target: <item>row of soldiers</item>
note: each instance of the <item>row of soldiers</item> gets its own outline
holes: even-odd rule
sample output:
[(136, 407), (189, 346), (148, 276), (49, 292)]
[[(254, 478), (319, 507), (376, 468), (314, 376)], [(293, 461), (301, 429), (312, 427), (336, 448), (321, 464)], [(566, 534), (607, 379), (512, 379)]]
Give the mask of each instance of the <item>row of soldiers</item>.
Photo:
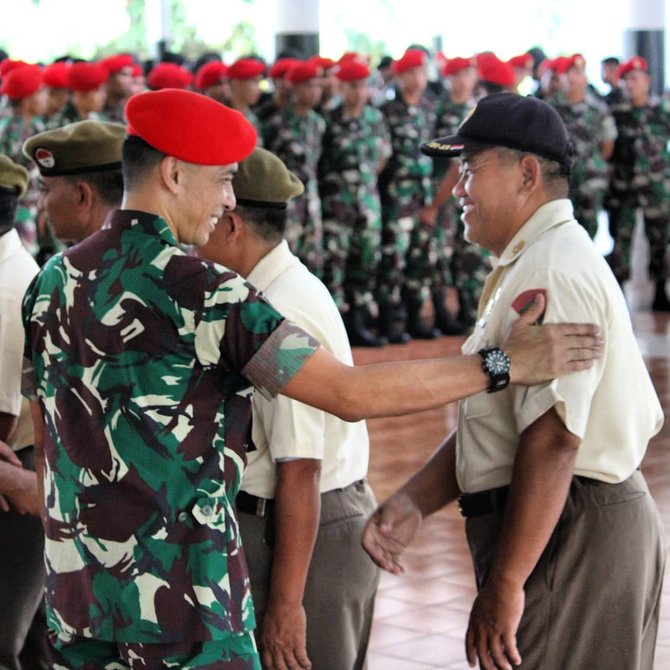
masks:
[[(160, 62), (146, 73), (129, 54), (120, 54), (97, 62), (55, 63), (43, 69), (7, 59), (0, 66), (8, 112), (0, 122), (0, 151), (23, 162), (20, 147), (31, 134), (86, 118), (122, 121), (125, 99), (142, 88), (193, 88), (242, 112), (257, 127), (259, 143), (280, 157), (303, 182), (306, 193), (290, 203), (288, 239), (293, 251), (325, 282), (343, 313), (353, 345), (372, 346), (466, 332), (475, 322), (479, 292), (490, 265), (487, 255), (464, 239), (451, 189), (457, 178), (457, 166), (434, 161), (420, 153), (419, 144), (433, 137), (452, 134), (482, 96), (516, 89), (538, 64), (538, 94), (556, 107), (571, 132), (575, 154), (571, 195), (578, 219), (594, 237), (600, 210), (606, 208), (615, 245), (609, 260), (620, 283), (629, 278), (631, 242), (637, 208), (642, 208), (651, 249), (650, 275), (657, 285), (654, 309), (670, 309), (665, 290), (664, 256), (668, 238), (668, 189), (670, 118), (667, 102), (650, 95), (647, 62), (637, 56), (618, 67), (620, 81), (607, 100), (600, 98), (586, 80), (584, 59), (578, 54), (535, 62), (530, 52), (504, 62), (489, 52), (472, 58), (437, 58), (440, 80), (428, 82), (428, 52), (410, 47), (401, 58), (387, 62), (389, 73), (372, 72), (367, 59), (351, 52), (338, 59), (281, 57), (270, 68), (258, 57), (241, 58), (228, 66), (217, 57), (205, 58), (195, 72), (176, 62)], [(47, 222), (37, 221), (37, 191), (35, 183), (20, 213), (23, 242), (42, 259), (54, 249)], [(449, 289), (458, 296), (458, 314), (452, 315), (447, 307)], [(430, 296), (434, 324), (425, 323), (426, 297)], [(269, 81), (271, 92), (263, 92), (264, 83)]]

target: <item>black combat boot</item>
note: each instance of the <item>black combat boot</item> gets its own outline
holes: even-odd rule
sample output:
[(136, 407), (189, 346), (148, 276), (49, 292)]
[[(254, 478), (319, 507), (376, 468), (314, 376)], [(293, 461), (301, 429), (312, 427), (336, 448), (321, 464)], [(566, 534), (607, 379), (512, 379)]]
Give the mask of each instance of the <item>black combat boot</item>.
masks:
[(444, 335), (462, 335), (468, 332), (468, 328), (456, 318), (452, 316), (446, 307), (445, 294), (444, 290), (436, 290), (432, 292), (432, 299), (434, 310), (434, 326), (438, 328)]
[(381, 347), (389, 342), (384, 336), (377, 336), (366, 327), (366, 323), (367, 311), (365, 307), (352, 307), (343, 317), (345, 326), (351, 346), (370, 347)]
[(435, 339), (441, 335), (440, 329), (426, 326), (420, 313), (422, 305), (421, 301), (415, 298), (408, 298), (405, 303), (407, 308), (408, 317), (407, 318), (407, 329), (411, 336), (418, 339)]
[(411, 341), (411, 336), (406, 332), (396, 326), (394, 316), (394, 305), (387, 302), (379, 302), (379, 335), (386, 338), (390, 344), (403, 344)]
[(656, 283), (655, 295), (652, 306), (652, 310), (666, 312), (670, 311), (670, 301), (668, 298), (665, 288), (665, 279), (659, 279)]

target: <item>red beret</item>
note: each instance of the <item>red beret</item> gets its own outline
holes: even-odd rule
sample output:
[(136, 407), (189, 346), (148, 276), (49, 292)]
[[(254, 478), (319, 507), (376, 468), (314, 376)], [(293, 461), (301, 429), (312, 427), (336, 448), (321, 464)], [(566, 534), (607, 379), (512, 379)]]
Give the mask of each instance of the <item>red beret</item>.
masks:
[(126, 106), (126, 116), (128, 123), (128, 134), (139, 137), (156, 149), (167, 155), (198, 165), (227, 165), (241, 161), (253, 151), (257, 142), (256, 132), (252, 124), (240, 113), (204, 95), (190, 91), (174, 89), (165, 89), (136, 94), (130, 98)]
[(193, 78), (191, 72), (185, 68), (175, 63), (167, 62), (159, 62), (151, 70), (147, 78), (147, 84), (152, 90), (157, 90), (169, 88), (176, 89), (186, 89), (191, 83)]
[(271, 78), (280, 79), (284, 77), (290, 69), (301, 62), (298, 58), (280, 58), (273, 64), (268, 73)]
[(229, 79), (251, 79), (263, 74), (265, 71), (265, 65), (257, 59), (253, 58), (242, 58), (234, 62), (228, 69), (228, 75)]
[(367, 63), (369, 59), (365, 56), (353, 51), (349, 51), (342, 54), (338, 61), (340, 65), (346, 62), (351, 61), (357, 61)]
[(198, 70), (195, 76), (195, 85), (198, 89), (202, 90), (221, 83), (221, 81), (227, 77), (228, 68), (222, 61), (214, 60), (203, 64)]
[(347, 82), (356, 80), (367, 79), (370, 75), (370, 69), (366, 64), (357, 60), (349, 60), (341, 64), (338, 71), (336, 72), (336, 76), (340, 81)]
[(467, 68), (472, 68), (476, 66), (476, 60), (472, 58), (455, 57), (448, 60), (445, 67), (443, 68), (442, 73), (445, 76), (453, 75)]
[(20, 60), (14, 60), (7, 58), (0, 63), (0, 76), (4, 77), (6, 75), (12, 70), (28, 64), (24, 61)]
[(308, 59), (313, 62), (320, 68), (325, 71), (330, 69), (336, 66), (337, 62), (331, 58), (323, 57), (316, 55)]
[(424, 66), (426, 53), (419, 49), (408, 49), (400, 59), (394, 61), (392, 65), (392, 70), (393, 74), (401, 74), (411, 69)]
[(67, 75), (70, 65), (68, 62), (58, 61), (46, 66), (43, 71), (43, 83), (50, 88), (67, 88)]
[(67, 71), (67, 85), (71, 90), (83, 93), (99, 89), (107, 80), (109, 75), (107, 70), (99, 62), (88, 62), (82, 61), (71, 64)]
[(520, 54), (509, 59), (508, 62), (512, 67), (519, 68), (532, 68), (534, 62), (533, 57), (530, 53)]
[(648, 63), (643, 57), (636, 55), (631, 58), (620, 65), (617, 71), (619, 76), (622, 77), (628, 73), (634, 70), (648, 72)]
[(20, 100), (34, 94), (43, 85), (43, 81), (41, 68), (37, 65), (24, 65), (10, 71), (3, 80), (2, 87), (2, 93), (12, 100)]
[(118, 54), (116, 55), (110, 56), (99, 61), (107, 70), (110, 75), (118, 72), (125, 68), (130, 67), (135, 63), (131, 55), (127, 54)]
[(293, 84), (299, 84), (311, 79), (320, 78), (323, 74), (322, 70), (315, 61), (310, 60), (308, 61), (300, 62), (288, 71), (285, 77), (287, 81)]
[(564, 74), (573, 67), (585, 67), (585, 60), (581, 54), (575, 54), (569, 57), (560, 57), (555, 60), (553, 69), (559, 74)]
[(507, 62), (502, 61), (493, 54), (487, 54), (485, 58), (479, 57), (477, 62), (480, 80), (504, 87), (512, 87), (515, 83), (515, 77), (513, 67)]

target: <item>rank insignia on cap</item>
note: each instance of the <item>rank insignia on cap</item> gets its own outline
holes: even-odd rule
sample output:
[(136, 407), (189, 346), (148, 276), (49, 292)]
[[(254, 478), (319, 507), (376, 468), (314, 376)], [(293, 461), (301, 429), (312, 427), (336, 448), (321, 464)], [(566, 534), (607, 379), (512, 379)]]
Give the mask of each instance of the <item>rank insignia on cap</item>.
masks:
[(426, 143), (426, 147), (437, 150), (442, 151), (462, 151), (465, 145), (461, 144), (444, 144), (434, 140), (431, 141)]
[(35, 160), (43, 167), (49, 169), (54, 167), (56, 162), (54, 156), (51, 151), (45, 148), (38, 148), (35, 152)]

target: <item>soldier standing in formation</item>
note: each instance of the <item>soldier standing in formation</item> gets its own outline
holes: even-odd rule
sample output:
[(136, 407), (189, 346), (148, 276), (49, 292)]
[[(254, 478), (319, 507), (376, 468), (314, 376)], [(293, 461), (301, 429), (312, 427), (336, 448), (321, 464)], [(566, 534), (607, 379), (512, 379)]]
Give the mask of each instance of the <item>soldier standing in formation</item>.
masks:
[(380, 111), (369, 105), (369, 67), (363, 62), (352, 60), (342, 65), (337, 74), (341, 86), (342, 104), (325, 115), (326, 129), (323, 139), (323, 148), (319, 170), (319, 185), (323, 214), (324, 248), (324, 280), (344, 318), (351, 344), (355, 346), (381, 346), (386, 341), (367, 330), (366, 323), (375, 292), (380, 258), (381, 226), (381, 207), (377, 185), (377, 177), (391, 153), (390, 137)]
[(306, 61), (295, 66), (285, 75), (291, 87), (290, 102), (276, 113), (269, 117), (263, 125), (263, 146), (282, 159), (289, 169), (301, 179), (305, 188), (304, 194), (293, 199), (288, 204), (289, 226), (286, 235), (290, 248), (316, 276), (321, 277), (323, 262), (323, 238), (321, 204), (318, 191), (318, 164), (322, 149), (322, 140), (325, 130), (325, 121), (314, 109), (321, 99), (321, 71), (315, 62)]
[(644, 219), (644, 229), (650, 245), (649, 277), (656, 283), (652, 308), (657, 311), (670, 311), (670, 303), (665, 288), (666, 275), (665, 263), (670, 215), (670, 153), (667, 148), (670, 134), (670, 101), (650, 95), (650, 79), (646, 60), (638, 55), (621, 65), (620, 72), (629, 98), (612, 109), (618, 132), (612, 159), (613, 171), (607, 202), (611, 233), (614, 239), (614, 248), (608, 259), (615, 275), (621, 283), (629, 278), (632, 240), (637, 210), (641, 208)]
[[(380, 107), (391, 134), (392, 154), (379, 178), (379, 187), (382, 206), (382, 256), (377, 290), (380, 334), (388, 338), (391, 343), (404, 343), (411, 337), (433, 339), (439, 335), (439, 331), (424, 324), (421, 313), (424, 289), (428, 288), (436, 261), (434, 229), (420, 220), (420, 211), (432, 201), (432, 160), (419, 152), (419, 145), (434, 133), (435, 118), (428, 107), (421, 104), (427, 81), (424, 51), (410, 48), (393, 66), (398, 86), (398, 96)], [(394, 321), (400, 307), (405, 308), (407, 332), (396, 330)]]
[(570, 198), (573, 204), (575, 217), (586, 229), (593, 240), (598, 229), (598, 213), (602, 209), (609, 182), (610, 167), (607, 161), (611, 158), (617, 133), (615, 122), (606, 104), (601, 100), (594, 97), (588, 90), (584, 59), (579, 53), (567, 58), (561, 59), (557, 66), (557, 72), (561, 80), (563, 90), (545, 99), (558, 111), (570, 134), (574, 155), (573, 167), (570, 180)]

